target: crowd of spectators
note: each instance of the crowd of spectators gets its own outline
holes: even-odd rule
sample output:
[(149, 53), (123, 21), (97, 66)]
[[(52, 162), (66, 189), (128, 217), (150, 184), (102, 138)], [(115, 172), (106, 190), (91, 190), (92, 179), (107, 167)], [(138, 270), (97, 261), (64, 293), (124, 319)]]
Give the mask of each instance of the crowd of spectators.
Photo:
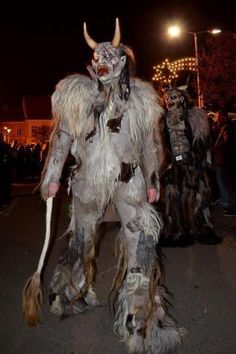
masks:
[[(4, 136), (0, 131), (0, 208), (7, 208), (11, 203), (11, 196), (12, 184), (40, 183), (41, 177), (48, 151), (49, 146), (48, 142), (43, 144), (39, 143), (25, 145), (21, 144), (16, 141), (11, 144), (7, 144), (4, 140)], [(70, 170), (70, 166), (74, 164), (74, 161), (71, 155), (69, 155), (64, 168), (62, 176), (62, 183), (66, 182)]]
[(209, 115), (211, 131), (211, 143), (212, 165), (209, 172), (212, 194), (212, 205), (218, 204), (225, 216), (236, 216), (236, 121), (233, 121), (225, 110), (221, 110), (213, 114)]
[(16, 142), (10, 145), (5, 142), (3, 134), (0, 133), (0, 207), (7, 207), (11, 202), (11, 191), (12, 183), (39, 182), (41, 174), (43, 168), (47, 151), (48, 144), (35, 144), (23, 145)]

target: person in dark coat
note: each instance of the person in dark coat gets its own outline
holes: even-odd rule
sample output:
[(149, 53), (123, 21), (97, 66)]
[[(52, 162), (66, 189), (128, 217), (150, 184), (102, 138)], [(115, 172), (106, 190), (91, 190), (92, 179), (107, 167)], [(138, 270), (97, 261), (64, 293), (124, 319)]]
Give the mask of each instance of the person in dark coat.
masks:
[(0, 207), (6, 207), (10, 204), (11, 200), (11, 193), (12, 177), (11, 173), (12, 165), (12, 158), (11, 149), (10, 145), (5, 142), (3, 133), (0, 133)]
[(235, 185), (235, 180), (236, 176), (235, 171), (235, 155), (236, 151), (235, 144), (235, 138), (233, 134), (233, 124), (228, 115), (227, 111), (221, 110), (216, 113), (216, 122), (213, 127), (212, 138), (213, 139), (212, 146), (213, 164), (215, 168), (216, 178), (219, 190), (219, 204), (223, 211), (224, 215), (229, 216), (236, 216)]

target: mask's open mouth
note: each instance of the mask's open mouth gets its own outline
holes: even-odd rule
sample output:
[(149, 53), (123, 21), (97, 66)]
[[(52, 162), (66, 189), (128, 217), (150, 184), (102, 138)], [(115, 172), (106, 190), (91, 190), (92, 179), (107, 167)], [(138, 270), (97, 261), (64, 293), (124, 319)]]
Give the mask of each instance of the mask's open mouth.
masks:
[(98, 76), (100, 77), (105, 75), (108, 74), (109, 70), (108, 72), (108, 69), (106, 65), (100, 65), (99, 67), (98, 65), (97, 72)]
[(168, 109), (174, 107), (175, 105), (175, 103), (171, 101), (167, 100), (166, 101), (166, 105)]

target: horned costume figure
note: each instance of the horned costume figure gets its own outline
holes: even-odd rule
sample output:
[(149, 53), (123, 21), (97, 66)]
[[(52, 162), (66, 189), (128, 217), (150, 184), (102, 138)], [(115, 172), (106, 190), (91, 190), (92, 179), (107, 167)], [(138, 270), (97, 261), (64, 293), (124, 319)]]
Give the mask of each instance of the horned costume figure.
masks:
[(149, 202), (154, 202), (159, 193), (156, 130), (157, 122), (162, 112), (156, 94), (151, 85), (140, 80), (130, 77), (129, 68), (132, 57), (132, 50), (120, 43), (120, 31), (117, 19), (113, 42), (96, 43), (89, 35), (84, 24), (84, 33), (87, 43), (94, 51), (92, 65), (89, 70), (92, 79), (78, 74), (67, 77), (58, 84), (52, 98), (53, 115), (56, 120), (55, 130), (52, 135), (50, 151), (42, 181), (41, 191), (44, 199), (54, 196), (58, 189), (62, 169), (69, 150), (75, 158), (77, 164), (70, 182), (73, 197), (71, 221), (69, 226), (70, 236), (68, 250), (65, 256), (56, 267), (50, 286), (50, 300), (51, 310), (55, 315), (63, 316), (81, 312), (89, 306), (97, 306), (97, 299), (94, 287), (94, 254), (96, 229), (103, 216), (109, 202), (113, 203), (120, 217), (121, 223), (121, 245), (117, 271), (112, 288), (117, 291), (116, 304), (115, 332), (126, 342), (130, 353), (143, 354), (171, 353), (181, 340), (183, 332), (169, 315), (166, 306), (164, 287), (160, 286), (161, 267), (157, 248), (162, 222), (160, 216)]
[(164, 213), (166, 218), (165, 229), (162, 244), (168, 246), (178, 246), (183, 247), (192, 244), (196, 241), (205, 244), (214, 244), (218, 243), (222, 240), (214, 234), (209, 207), (211, 190), (208, 182), (207, 169), (210, 162), (210, 133), (207, 115), (203, 110), (193, 105), (190, 97), (187, 91), (187, 86), (183, 86), (178, 88), (170, 86), (164, 89), (164, 99), (166, 106), (166, 113), (164, 119), (164, 139), (166, 143), (167, 151), (167, 166), (164, 174), (162, 183), (164, 191), (164, 205), (165, 209)]

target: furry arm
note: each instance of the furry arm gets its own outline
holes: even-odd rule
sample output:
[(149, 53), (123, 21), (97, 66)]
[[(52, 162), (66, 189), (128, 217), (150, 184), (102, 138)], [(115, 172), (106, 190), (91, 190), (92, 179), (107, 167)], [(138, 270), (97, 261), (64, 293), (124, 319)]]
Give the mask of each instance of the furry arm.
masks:
[(59, 184), (62, 171), (64, 164), (69, 152), (72, 142), (72, 137), (65, 131), (67, 130), (62, 129), (61, 124), (57, 124), (55, 128), (54, 132), (53, 132), (50, 144), (50, 148), (47, 160), (42, 179), (41, 190), (41, 194), (44, 199), (46, 199), (48, 194), (48, 188), (50, 183), (57, 183)]
[(143, 170), (145, 181), (146, 181), (147, 189), (154, 188), (158, 189), (159, 191), (159, 167), (157, 157), (157, 150), (154, 141), (153, 133), (151, 132), (146, 138), (144, 143), (143, 152)]
[(163, 113), (163, 110), (159, 103), (159, 98), (156, 93), (152, 86), (148, 83), (136, 79), (135, 86), (133, 89), (135, 96), (137, 100), (134, 106), (138, 108), (139, 110), (138, 114), (135, 117), (137, 123), (142, 129), (142, 162), (143, 172), (147, 187), (147, 189), (154, 188), (159, 189), (159, 158), (158, 154), (162, 153), (159, 122)]
[[(91, 84), (91, 80), (84, 76), (75, 74), (67, 77), (58, 83), (52, 97), (52, 110), (55, 121), (55, 128), (51, 137), (50, 148), (47, 160), (42, 179), (41, 192), (44, 199), (46, 198), (49, 184), (52, 183), (59, 183), (63, 167), (74, 139), (80, 135), (80, 122), (83, 121), (83, 113), (87, 117), (87, 112), (84, 108), (85, 102), (92, 96)], [(91, 94), (88, 96), (88, 90)]]

